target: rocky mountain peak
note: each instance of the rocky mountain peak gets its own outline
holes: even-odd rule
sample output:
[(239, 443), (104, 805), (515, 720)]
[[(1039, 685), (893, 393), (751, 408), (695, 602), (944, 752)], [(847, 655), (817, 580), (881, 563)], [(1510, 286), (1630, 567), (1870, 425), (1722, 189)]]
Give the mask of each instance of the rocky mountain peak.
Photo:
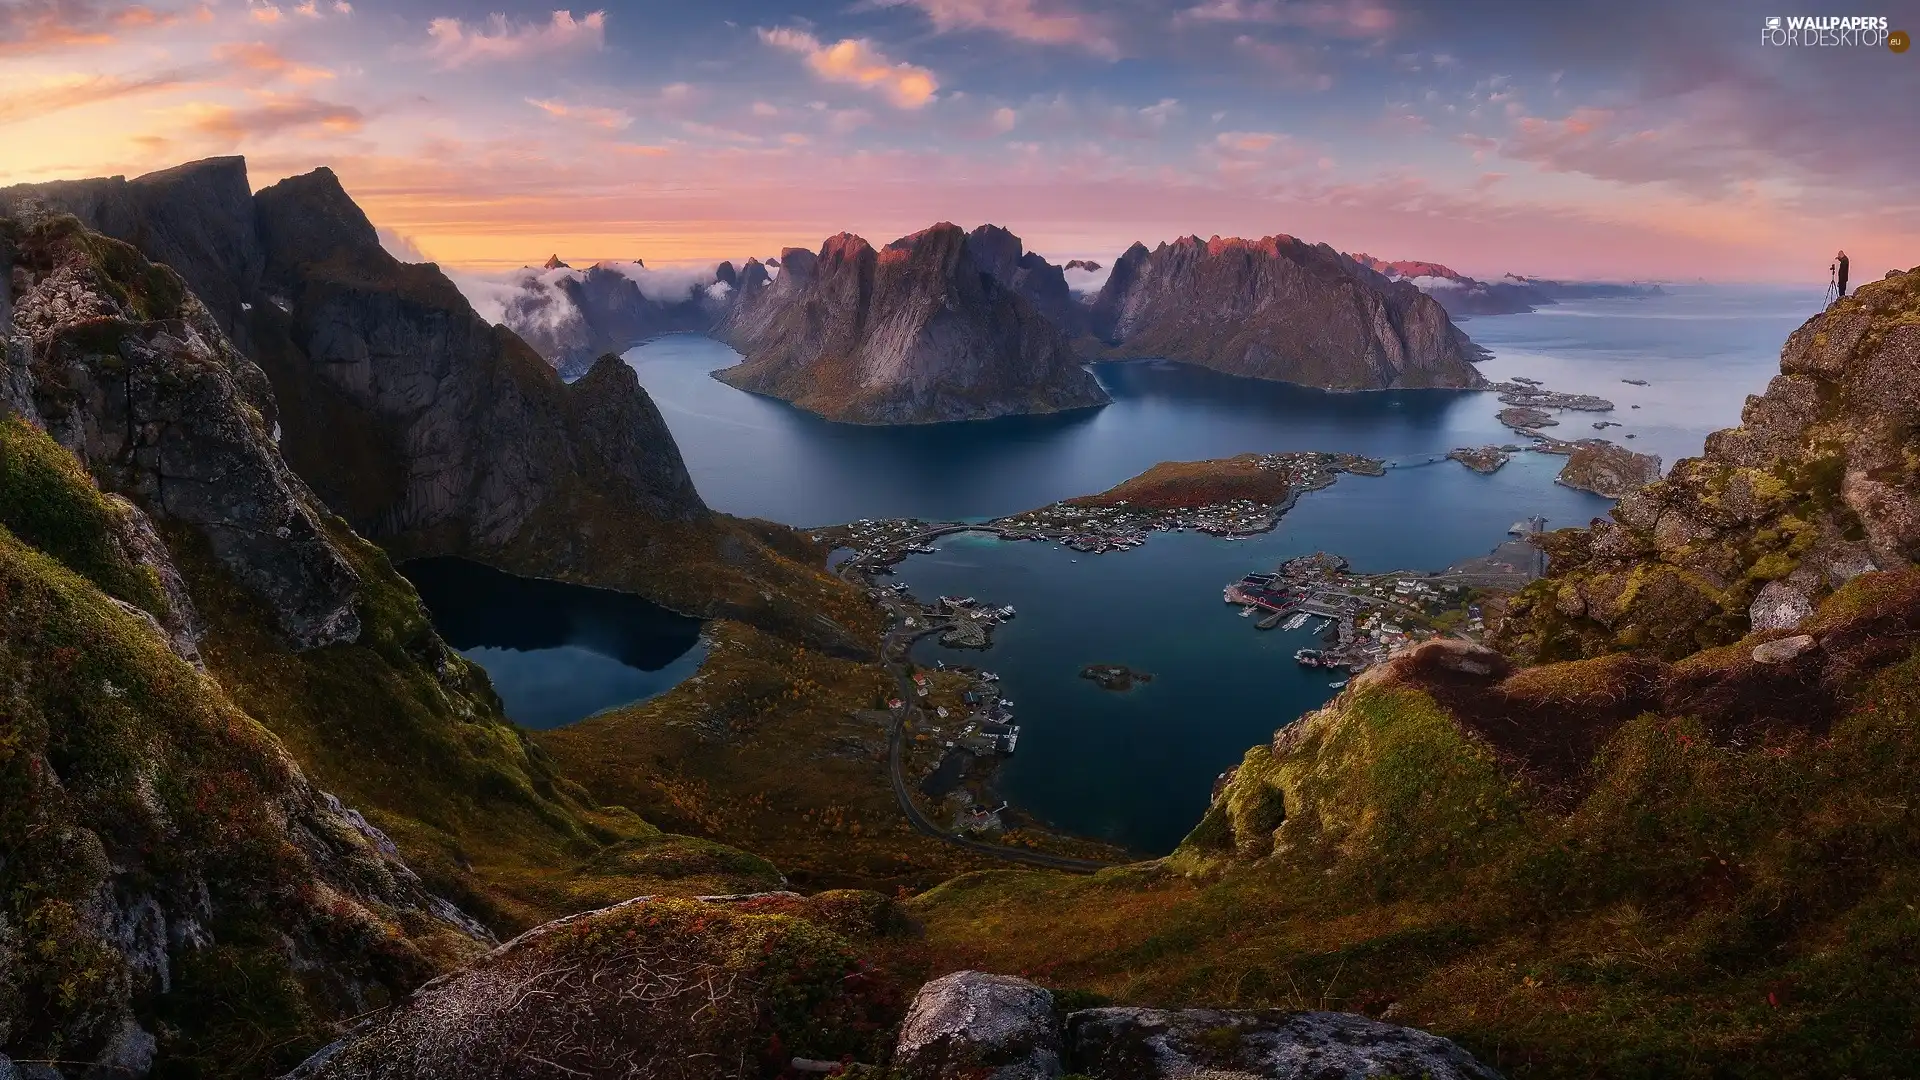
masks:
[(343, 188), (335, 172), (324, 166), (302, 175), (286, 178), (260, 192), (255, 205), (261, 241), (268, 254), (268, 275), (284, 278), (301, 266), (335, 261), (368, 269), (387, 270), (402, 265), (380, 246), (376, 228)]
[(784, 270), (771, 289), (743, 290), (715, 333), (747, 355), (747, 363), (716, 374), (732, 385), (790, 400), (830, 418), (869, 423), (930, 422), (1082, 407), (1105, 402), (1105, 394), (1074, 360), (1061, 333), (1012, 284), (980, 271), (967, 234), (953, 223), (943, 222), (896, 240), (877, 253), (864, 239), (844, 232), (825, 241), (818, 255), (797, 248), (783, 252)]
[(1394, 285), (1323, 244), (1311, 245), (1285, 234), (1254, 239), (1184, 236), (1151, 251), (1136, 242), (1118, 260), (1090, 311), (1090, 328), (1109, 355), (1165, 357), (1209, 366), (1231, 373), (1341, 389), (1478, 386), (1484, 382), (1470, 364), (1480, 354), (1439, 305), (1412, 286)]
[(571, 269), (570, 265), (559, 258), (557, 254), (552, 254), (544, 263), (542, 268), (546, 270), (565, 269)]

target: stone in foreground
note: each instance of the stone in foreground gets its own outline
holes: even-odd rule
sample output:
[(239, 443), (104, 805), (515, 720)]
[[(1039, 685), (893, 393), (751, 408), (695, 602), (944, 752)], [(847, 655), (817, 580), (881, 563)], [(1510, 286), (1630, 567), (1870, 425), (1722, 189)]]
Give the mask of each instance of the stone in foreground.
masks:
[(1073, 1070), (1098, 1080), (1170, 1080), (1193, 1077), (1258, 1077), (1264, 1080), (1360, 1080), (1364, 1078), (1417, 1077), (1427, 1080), (1497, 1080), (1501, 1075), (1448, 1040), (1417, 1030), (1374, 1021), (1355, 1014), (1331, 1012), (1236, 1011), (1105, 1008), (1076, 1012), (1066, 1022)]
[(903, 1023), (894, 1062), (901, 1075), (914, 1080), (942, 1078), (980, 1077), (992, 1080), (1026, 1080), (1062, 1076), (1060, 1032), (1053, 1012), (1052, 992), (1023, 979), (964, 970), (930, 981), (919, 990)]

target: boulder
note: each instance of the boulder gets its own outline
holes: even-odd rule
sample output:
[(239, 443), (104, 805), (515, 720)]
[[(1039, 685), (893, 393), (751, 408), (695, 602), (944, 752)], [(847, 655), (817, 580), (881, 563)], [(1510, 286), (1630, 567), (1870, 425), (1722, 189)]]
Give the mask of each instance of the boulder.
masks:
[(1062, 1075), (1060, 1034), (1051, 992), (1024, 979), (964, 970), (926, 983), (914, 998), (901, 1029), (895, 1055), (895, 1067), (908, 1080), (952, 1080), (980, 1078), (991, 1080), (1038, 1080)]
[(1752, 654), (1753, 661), (1764, 664), (1778, 664), (1787, 662), (1815, 647), (1816, 641), (1809, 635), (1799, 635), (1763, 643), (1753, 649)]
[(1446, 1039), (1414, 1029), (1378, 1022), (1356, 1014), (1323, 1012), (1185, 1010), (1177, 1011), (1131, 1008), (1104, 1008), (1079, 1011), (1068, 1017), (1069, 1066), (1076, 1072), (1098, 1080), (1187, 1080), (1191, 1078), (1261, 1078), (1265, 1080), (1360, 1080), (1378, 1077), (1419, 1077), (1425, 1080), (1498, 1080), (1500, 1074)]
[(1756, 596), (1749, 609), (1750, 626), (1754, 631), (1795, 629), (1807, 618), (1813, 614), (1813, 606), (1807, 597), (1785, 581), (1773, 581), (1764, 586)]

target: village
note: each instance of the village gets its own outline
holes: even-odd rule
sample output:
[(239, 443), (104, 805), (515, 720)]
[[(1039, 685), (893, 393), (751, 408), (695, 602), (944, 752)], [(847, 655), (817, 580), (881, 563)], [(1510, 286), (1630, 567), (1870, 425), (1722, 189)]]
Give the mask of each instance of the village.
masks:
[[(1251, 572), (1224, 588), (1224, 601), (1241, 607), (1241, 616), (1257, 620), (1257, 629), (1299, 630), (1317, 618), (1314, 630), (1322, 635), (1321, 647), (1296, 650), (1295, 661), (1304, 667), (1361, 672), (1424, 640), (1445, 635), (1478, 642), (1487, 628), (1479, 600), (1485, 588), (1514, 589), (1544, 573), (1544, 556), (1529, 538), (1545, 530), (1545, 519), (1536, 517), (1516, 522), (1509, 531), (1511, 539), (1486, 556), (1466, 561), (1439, 573), (1398, 571), (1374, 575), (1354, 574), (1345, 558), (1322, 551), (1288, 560), (1271, 572)], [(1338, 689), (1347, 683), (1344, 675), (1329, 684)]]

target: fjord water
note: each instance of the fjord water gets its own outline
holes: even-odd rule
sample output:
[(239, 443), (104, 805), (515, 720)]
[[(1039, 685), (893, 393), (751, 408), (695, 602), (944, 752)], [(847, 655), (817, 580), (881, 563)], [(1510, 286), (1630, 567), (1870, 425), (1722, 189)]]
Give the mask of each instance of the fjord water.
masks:
[[(739, 356), (703, 336), (662, 337), (625, 354), (668, 421), (702, 495), (716, 509), (806, 526), (873, 517), (986, 518), (1104, 489), (1158, 462), (1277, 450), (1351, 451), (1389, 459), (1398, 465), (1381, 478), (1349, 477), (1304, 499), (1269, 536), (1229, 543), (1194, 534), (1158, 535), (1137, 551), (1099, 556), (963, 533), (898, 568), (918, 595), (969, 594), (1019, 610), (988, 653), (956, 653), (923, 641), (918, 658), (979, 663), (998, 672), (1023, 730), (1019, 752), (1000, 773), (1003, 793), (1055, 825), (1155, 853), (1169, 850), (1205, 811), (1212, 779), (1280, 726), (1327, 701), (1335, 675), (1294, 665), (1292, 651), (1311, 642), (1310, 630), (1260, 632), (1220, 600), (1220, 588), (1241, 574), (1311, 550), (1339, 551), (1364, 570), (1433, 569), (1491, 550), (1514, 520), (1538, 513), (1555, 527), (1582, 524), (1609, 509), (1609, 501), (1553, 484), (1561, 459), (1525, 453), (1492, 477), (1446, 462), (1424, 464), (1454, 447), (1516, 441), (1493, 417), (1501, 406), (1492, 394), (1430, 391), (1333, 394), (1158, 362), (1093, 364), (1115, 403), (1097, 411), (934, 427), (867, 428), (827, 423), (778, 402), (737, 392), (709, 376)], [(1561, 413), (1557, 436), (1583, 438), (1601, 418), (1622, 422), (1607, 437), (1672, 461), (1699, 452), (1708, 432), (1737, 423), (1744, 396), (1764, 390), (1786, 335), (1820, 306), (1818, 291), (1677, 286), (1658, 298), (1569, 302), (1531, 314), (1467, 319), (1462, 327), (1493, 355), (1480, 369), (1494, 380), (1526, 375), (1560, 391), (1596, 393), (1620, 405), (1613, 414)], [(1084, 664), (1121, 662), (1156, 676), (1152, 683), (1118, 694), (1077, 677)]]
[[(674, 334), (630, 350), (625, 357), (660, 408), (707, 503), (718, 510), (809, 527), (870, 517), (981, 518), (1002, 515), (1105, 489), (1161, 461), (1206, 459), (1251, 451), (1312, 450), (1356, 452), (1406, 462), (1425, 461), (1455, 447), (1517, 441), (1497, 420), (1495, 396), (1478, 392), (1410, 391), (1336, 394), (1161, 362), (1098, 363), (1092, 369), (1115, 401), (1100, 410), (959, 424), (886, 428), (833, 424), (774, 400), (749, 395), (712, 379), (709, 372), (739, 362), (738, 353), (707, 337)], [(1620, 405), (1613, 414), (1564, 413), (1555, 434), (1568, 439), (1595, 435), (1591, 423), (1604, 418), (1625, 424), (1605, 434), (1628, 447), (1660, 454), (1666, 463), (1698, 452), (1707, 433), (1736, 422), (1744, 395), (1763, 391), (1786, 335), (1819, 307), (1819, 292), (1674, 286), (1668, 296), (1561, 304), (1534, 314), (1473, 318), (1461, 326), (1495, 356), (1480, 367), (1491, 379), (1531, 376), (1558, 390), (1598, 393)]]
[(543, 729), (568, 724), (600, 711), (656, 696), (693, 674), (705, 657), (700, 620), (682, 616), (630, 594), (515, 576), (460, 559), (436, 558), (411, 561), (400, 568), (416, 587), (446, 642), (487, 671), (510, 719), (528, 728)]

